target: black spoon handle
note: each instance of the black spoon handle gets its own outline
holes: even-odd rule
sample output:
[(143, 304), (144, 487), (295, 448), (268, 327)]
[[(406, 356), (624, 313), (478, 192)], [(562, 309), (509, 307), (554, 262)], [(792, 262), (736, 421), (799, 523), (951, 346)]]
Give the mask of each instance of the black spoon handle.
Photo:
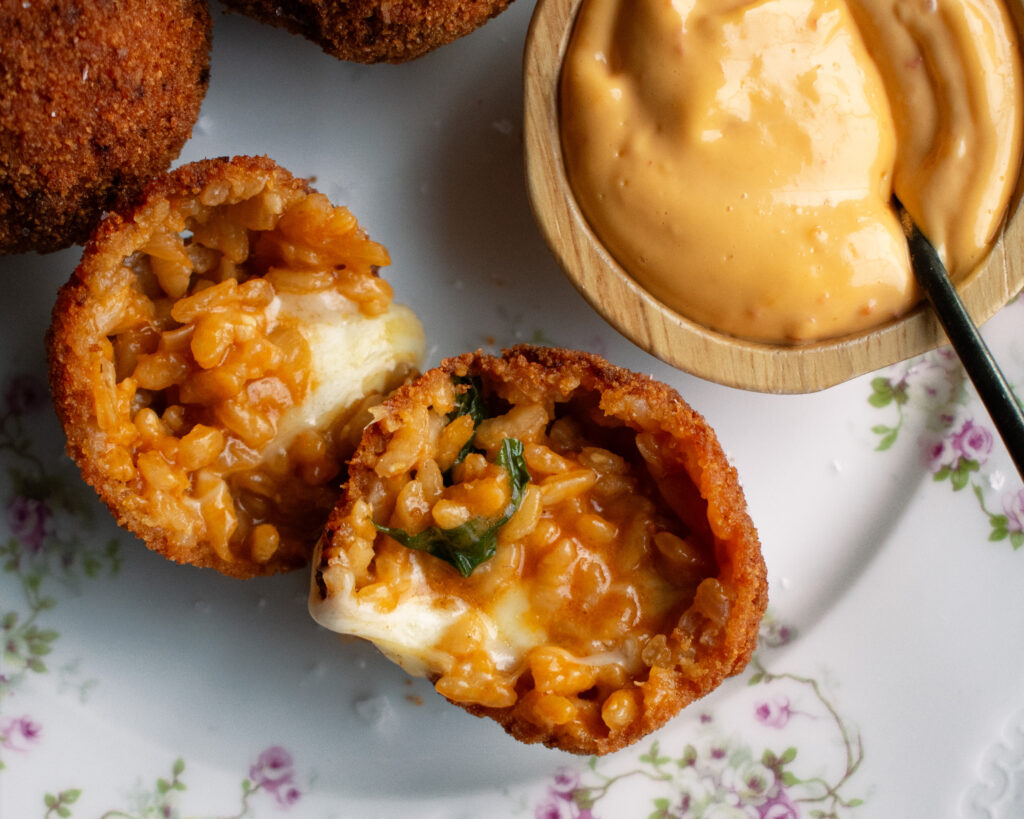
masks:
[(897, 212), (907, 238), (913, 270), (918, 283), (925, 292), (947, 335), (1005, 444), (1018, 471), (1024, 478), (1024, 413), (1010, 386), (976, 327), (952, 283), (935, 248), (916, 226), (897, 199)]

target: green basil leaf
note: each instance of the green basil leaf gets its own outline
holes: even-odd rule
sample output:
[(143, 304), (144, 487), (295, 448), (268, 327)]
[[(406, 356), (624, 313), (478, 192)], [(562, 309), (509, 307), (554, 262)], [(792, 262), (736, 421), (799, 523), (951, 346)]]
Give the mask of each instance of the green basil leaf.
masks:
[(507, 522), (518, 508), (521, 502), (524, 489), (530, 478), (529, 472), (525, 462), (523, 445), (520, 440), (513, 438), (504, 438), (502, 442), (495, 462), (504, 469), (509, 476), (512, 500), (505, 513), (503, 522)]
[[(484, 404), (481, 379), (477, 376), (453, 376), (452, 380), (456, 387), (456, 405), (454, 410), (446, 416), (449, 422), (463, 415), (469, 415), (473, 420), (474, 430), (486, 417), (486, 410)], [(472, 435), (458, 454), (453, 464), (457, 464), (463, 461), (467, 455), (474, 451)], [(459, 386), (466, 386), (465, 390), (458, 390)]]
[(476, 376), (452, 376), (452, 382), (457, 387), (466, 386), (465, 390), (456, 389), (456, 408), (447, 416), (448, 422), (462, 415), (470, 415), (474, 421), (474, 425), (478, 425), (486, 417), (486, 413), (483, 400), (482, 385), (480, 377)]
[(517, 439), (507, 437), (502, 442), (496, 461), (508, 474), (511, 491), (511, 499), (502, 516), (496, 519), (477, 516), (459, 526), (448, 529), (430, 527), (413, 536), (401, 529), (374, 524), (377, 530), (391, 537), (405, 547), (426, 552), (450, 564), (464, 577), (469, 577), (476, 567), (495, 555), (498, 531), (512, 516), (520, 506), (525, 488), (530, 478), (523, 454), (523, 443)]

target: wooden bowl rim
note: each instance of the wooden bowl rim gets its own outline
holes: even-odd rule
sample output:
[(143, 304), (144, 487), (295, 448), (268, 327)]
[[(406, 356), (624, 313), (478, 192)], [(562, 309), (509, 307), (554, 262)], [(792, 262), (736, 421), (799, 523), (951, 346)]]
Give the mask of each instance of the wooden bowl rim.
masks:
[[(644, 290), (603, 247), (576, 203), (566, 173), (559, 134), (558, 87), (561, 67), (577, 11), (583, 0), (538, 0), (528, 29), (523, 60), (524, 123), (524, 156), (528, 193), (536, 222), (562, 270), (589, 304), (623, 336), (665, 362), (690, 374), (728, 386), (761, 392), (794, 394), (818, 391), (932, 350), (947, 341), (931, 310), (922, 302), (901, 318), (852, 335), (800, 345), (771, 345), (718, 333), (671, 310)], [(979, 325), (989, 319), (1024, 286), (1023, 253), (1009, 253), (1007, 248), (1024, 249), (1024, 221), (1019, 216), (1023, 175), (1014, 193), (1001, 234), (981, 263), (956, 284), (969, 313)], [(1018, 31), (1024, 31), (1021, 8), (1011, 8)]]

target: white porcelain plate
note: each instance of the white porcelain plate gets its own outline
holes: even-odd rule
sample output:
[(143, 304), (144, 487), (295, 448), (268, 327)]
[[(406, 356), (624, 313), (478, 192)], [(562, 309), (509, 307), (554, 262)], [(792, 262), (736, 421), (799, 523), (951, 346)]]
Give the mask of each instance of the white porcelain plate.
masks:
[[(76, 264), (78, 251), (0, 259), (5, 296), (0, 305), (0, 607), (4, 650), (0, 681), (0, 817), (120, 817), (488, 817), (643, 819), (650, 817), (1024, 817), (1024, 491), (956, 361), (940, 352), (815, 395), (781, 397), (738, 392), (681, 374), (646, 356), (607, 327), (564, 280), (531, 220), (522, 171), (520, 62), (531, 3), (521, 1), (470, 37), (403, 67), (339, 63), (301, 39), (216, 9), (212, 81), (201, 119), (180, 161), (227, 154), (266, 154), (352, 210), (372, 236), (388, 245), (394, 264), (383, 272), (427, 327), (430, 365), (445, 355), (530, 341), (588, 350), (669, 382), (714, 425), (740, 472), (770, 567), (771, 605), (754, 661), (745, 673), (632, 749), (596, 761), (518, 744), (491, 722), (466, 715), (361, 643), (342, 641), (316, 626), (305, 611), (305, 573), (245, 582), (165, 562), (117, 529), (62, 452), (63, 440), (45, 394), (43, 340), (54, 293)], [(987, 325), (986, 334), (1014, 384), (1024, 384), (1023, 303), (1016, 300)]]

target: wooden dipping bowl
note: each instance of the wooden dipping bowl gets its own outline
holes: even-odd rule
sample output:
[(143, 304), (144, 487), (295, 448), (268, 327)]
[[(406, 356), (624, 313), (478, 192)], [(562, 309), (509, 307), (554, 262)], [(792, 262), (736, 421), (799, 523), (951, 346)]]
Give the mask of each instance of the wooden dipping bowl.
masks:
[[(550, 248), (574, 285), (600, 315), (631, 341), (667, 363), (694, 375), (729, 386), (770, 393), (804, 393), (820, 390), (933, 349), (946, 343), (946, 337), (930, 308), (923, 302), (901, 318), (852, 335), (805, 344), (779, 345), (750, 341), (717, 332), (679, 315), (646, 292), (603, 247), (577, 205), (567, 177), (561, 145), (558, 108), (560, 72), (580, 0), (538, 0), (527, 37), (524, 58), (524, 123), (526, 178), (535, 217)], [(1023, 185), (1018, 181), (1002, 234), (979, 267), (957, 281), (958, 290), (974, 321), (982, 324), (1024, 286), (1024, 227), (1019, 211)], [(1019, 33), (1022, 29), (1019, 4), (1009, 3)]]

